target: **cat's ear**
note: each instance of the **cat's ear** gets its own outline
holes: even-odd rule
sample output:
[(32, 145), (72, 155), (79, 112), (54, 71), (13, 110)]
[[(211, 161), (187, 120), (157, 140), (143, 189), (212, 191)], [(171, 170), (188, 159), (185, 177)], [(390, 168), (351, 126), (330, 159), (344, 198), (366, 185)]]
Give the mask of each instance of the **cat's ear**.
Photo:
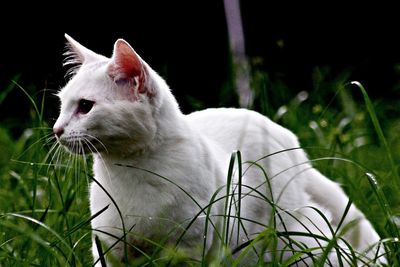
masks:
[(64, 61), (64, 65), (74, 65), (79, 67), (81, 65), (89, 62), (94, 61), (100, 57), (99, 55), (83, 46), (67, 34), (65, 34), (65, 38), (67, 39), (67, 50), (64, 54), (66, 57)]
[(131, 84), (135, 87), (137, 87), (139, 93), (145, 93), (145, 88), (144, 84), (146, 71), (143, 62), (139, 56), (134, 50), (127, 42), (122, 39), (118, 39), (114, 45), (113, 55), (110, 63), (107, 70), (109, 77), (117, 84)]

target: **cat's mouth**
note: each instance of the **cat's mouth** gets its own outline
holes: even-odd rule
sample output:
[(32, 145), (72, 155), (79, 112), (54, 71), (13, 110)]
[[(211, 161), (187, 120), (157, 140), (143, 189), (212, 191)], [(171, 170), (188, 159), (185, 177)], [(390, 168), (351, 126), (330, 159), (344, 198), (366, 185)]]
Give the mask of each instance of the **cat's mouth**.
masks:
[(64, 146), (70, 153), (82, 155), (93, 153), (99, 153), (107, 150), (103, 143), (99, 140), (96, 138), (91, 137), (71, 136), (73, 137), (61, 138), (58, 140), (60, 144)]

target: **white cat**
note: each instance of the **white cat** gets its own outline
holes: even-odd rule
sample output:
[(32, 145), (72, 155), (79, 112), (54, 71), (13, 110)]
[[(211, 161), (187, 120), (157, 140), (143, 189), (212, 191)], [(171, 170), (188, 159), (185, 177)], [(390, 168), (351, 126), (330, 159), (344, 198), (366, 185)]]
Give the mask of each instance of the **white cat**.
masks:
[[(328, 237), (332, 235), (327, 223), (311, 206), (315, 207), (324, 214), (333, 228), (337, 227), (342, 218), (349, 200), (339, 186), (325, 177), (312, 167), (293, 133), (255, 112), (243, 109), (209, 109), (186, 115), (182, 114), (175, 99), (165, 81), (140, 58), (127, 42), (121, 39), (116, 41), (112, 57), (108, 58), (94, 53), (66, 35), (69, 45), (69, 56), (66, 63), (78, 64), (73, 77), (59, 93), (61, 104), (60, 116), (54, 126), (54, 132), (59, 142), (72, 152), (83, 154), (93, 152), (95, 181), (90, 186), (90, 207), (93, 215), (108, 206), (106, 210), (92, 220), (93, 236), (98, 236), (106, 247), (113, 247), (107, 257), (122, 261), (153, 251), (156, 243), (173, 246), (179, 239), (178, 247), (193, 256), (199, 258), (204, 240), (206, 249), (216, 250), (217, 244), (223, 239), (221, 230), (224, 222), (225, 200), (234, 201), (229, 204), (231, 217), (228, 231), (233, 238), (228, 242), (232, 250), (238, 249), (236, 255), (244, 251), (247, 244), (256, 238), (276, 219), (276, 229), (292, 234), (295, 243), (293, 250), (302, 246), (313, 247), (326, 246), (328, 242), (305, 235), (295, 233), (302, 232)], [(357, 252), (362, 253), (380, 240), (370, 223), (356, 207), (352, 205), (342, 225), (355, 220), (357, 224), (346, 233), (345, 238)], [(230, 157), (235, 149), (241, 151), (242, 161), (242, 172), (240, 189), (238, 167), (235, 165), (230, 197), (225, 198)], [(283, 235), (279, 239), (277, 247), (283, 250), (288, 249), (287, 240)], [(253, 249), (266, 254), (262, 257), (266, 262), (271, 256), (262, 249), (264, 242)], [(332, 252), (328, 257), (334, 267), (338, 264), (337, 255)], [(94, 259), (100, 265), (97, 246), (93, 244)], [(299, 265), (310, 263), (312, 259), (305, 254)], [(372, 258), (377, 249), (372, 249), (365, 255)], [(245, 259), (257, 261), (255, 253)], [(292, 252), (281, 253), (287, 259)], [(316, 260), (322, 251), (315, 250)], [(206, 219), (209, 206), (212, 214)], [(344, 243), (340, 242), (342, 249), (346, 250)], [(210, 206), (213, 196), (215, 203)]]

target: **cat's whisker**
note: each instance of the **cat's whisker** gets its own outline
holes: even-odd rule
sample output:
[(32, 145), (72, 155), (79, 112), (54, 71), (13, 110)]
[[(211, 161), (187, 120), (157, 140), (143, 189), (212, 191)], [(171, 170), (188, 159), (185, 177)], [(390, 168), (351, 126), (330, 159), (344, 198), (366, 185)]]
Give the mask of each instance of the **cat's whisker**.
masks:
[(43, 136), (38, 139), (34, 142), (20, 154), (19, 154), (17, 159), (20, 158), (21, 158), (29, 151), (35, 146), (39, 143), (40, 143), (49, 136), (46, 135), (44, 136)]
[[(85, 151), (83, 149), (83, 155), (84, 159), (83, 162), (85, 177), (87, 181), (89, 181), (88, 176), (88, 168), (87, 164)], [(90, 148), (85, 139), (84, 137), (82, 140), (91, 152), (93, 153)]]
[[(88, 148), (91, 152), (92, 153), (100, 154), (99, 150), (96, 147), (90, 139), (92, 139), (100, 143), (101, 144), (102, 144), (98, 139), (90, 135), (86, 134), (87, 135), (83, 136), (83, 139), (87, 145)], [(106, 148), (103, 144), (102, 146), (106, 149)], [(90, 138), (87, 138), (88, 137)]]
[[(51, 166), (54, 164), (53, 161), (54, 155), (60, 147), (60, 146), (59, 142), (54, 142), (47, 153), (43, 161), (49, 163), (48, 166), (47, 172), (49, 171)], [(52, 158), (48, 161), (50, 157), (51, 154), (52, 156)]]
[(68, 153), (67, 152), (66, 157), (65, 154), (65, 149), (63, 148), (61, 149), (62, 146), (60, 144), (60, 149), (59, 149), (57, 154), (56, 161), (57, 166), (61, 166), (60, 161), (62, 159), (65, 155), (65, 161), (64, 159), (65, 163), (65, 167), (64, 165), (65, 169), (67, 169), (69, 167), (71, 155)]
[[(76, 162), (77, 154), (73, 153), (73, 155), (72, 153), (69, 159), (69, 164), (68, 171), (71, 171), (72, 175), (73, 173), (74, 180), (76, 177), (76, 171), (77, 173), (76, 166)], [(76, 146), (75, 142), (73, 142), (72, 147), (73, 151), (75, 151), (75, 146)]]
[[(80, 179), (79, 178), (81, 171), (81, 158), (77, 155), (81, 155), (83, 159), (83, 164), (85, 165), (86, 161), (85, 149), (83, 144), (82, 143), (82, 139), (78, 139), (78, 144), (79, 154), (76, 154), (77, 158), (77, 166), (76, 171), (77, 169), (76, 178), (76, 179)], [(77, 182), (76, 180), (76, 184), (78, 184)], [(84, 166), (84, 171), (85, 169), (85, 167)]]
[[(66, 176), (68, 171), (69, 170), (74, 167), (74, 160), (75, 154), (69, 153), (68, 153), (69, 155), (68, 156), (67, 165), (64, 171), (64, 176)], [(71, 147), (73, 148), (71, 149), (74, 149), (75, 143), (76, 142), (73, 142)]]
[[(112, 182), (111, 180), (111, 176), (110, 171), (106, 164), (105, 165), (105, 161), (102, 155), (97, 149), (94, 145), (89, 139), (85, 138), (85, 139), (88, 143), (90, 145), (89, 148), (93, 154), (93, 152), (97, 152), (96, 154), (100, 161), (107, 174), (107, 178), (110, 183)], [(93, 147), (93, 151), (92, 149)]]
[(53, 152), (56, 146), (59, 145), (60, 145), (58, 141), (54, 135), (55, 134), (49, 134), (45, 136), (46, 140), (43, 143), (41, 148), (48, 149), (48, 152), (46, 153), (45, 160), (46, 163), (49, 157)]
[(74, 153), (74, 169), (75, 173), (74, 174), (75, 180), (79, 179), (80, 168), (80, 152), (82, 148), (81, 144), (80, 139), (75, 139), (75, 143), (74, 141), (75, 146), (74, 151), (78, 152), (76, 153)]
[(100, 159), (102, 164), (107, 170), (108, 173), (108, 168), (106, 166), (104, 162), (104, 160), (101, 154), (98, 150), (90, 140), (90, 139), (84, 137), (84, 141), (86, 142), (88, 148), (91, 152), (92, 154), (96, 153), (96, 154), (99, 158)]
[(61, 162), (62, 160), (65, 156), (65, 150), (63, 146), (59, 143), (58, 142), (58, 146), (56, 152), (55, 163), (57, 167), (62, 167), (67, 168), (68, 166), (68, 161), (64, 166)]
[[(49, 151), (51, 151), (52, 147), (53, 149), (54, 144), (58, 143), (58, 141), (53, 139), (48, 138), (43, 144), (42, 147), (44, 148), (48, 148), (48, 150)], [(47, 147), (51, 147), (49, 148)]]
[(54, 143), (59, 143), (59, 141), (54, 134), (49, 134), (47, 137), (46, 142), (45, 140), (44, 145), (47, 145), (51, 143), (53, 144)]
[(75, 153), (74, 156), (74, 168), (75, 172), (74, 175), (76, 182), (79, 178), (80, 174), (80, 163), (82, 156), (81, 152), (82, 148), (80, 140), (76, 140), (76, 148), (75, 148), (78, 153)]
[[(44, 160), (46, 163), (49, 157), (52, 153), (55, 148), (57, 147), (58, 143), (59, 142), (53, 142), (50, 148), (46, 154), (45, 158), (44, 159)], [(49, 144), (51, 143), (47, 141), (47, 144)]]
[(50, 155), (51, 152), (55, 149), (55, 150), (50, 160), (50, 162), (55, 162), (53, 163), (57, 168), (58, 166), (58, 161), (59, 163), (58, 159), (61, 152), (59, 151), (62, 150), (63, 150), (63, 148), (61, 144), (57, 141), (56, 141), (53, 146), (53, 149), (50, 150), (48, 154)]
[[(100, 144), (105, 150), (108, 154), (109, 152), (107, 148), (103, 142), (98, 138), (94, 136), (89, 134), (86, 134), (84, 135), (94, 140)], [(95, 148), (97, 152), (98, 153), (99, 152), (95, 147), (91, 141), (90, 143), (92, 144), (93, 148)]]
[(52, 134), (50, 134), (46, 136), (47, 138), (48, 139), (44, 142), (43, 146), (45, 146), (51, 143), (56, 142), (57, 142), (55, 135), (51, 133)]
[[(94, 146), (90, 140), (84, 137), (83, 136), (82, 140), (86, 145), (86, 146), (93, 155), (96, 151), (97, 152), (99, 156), (100, 154)], [(89, 173), (88, 170), (88, 166), (86, 160), (86, 156), (85, 159), (83, 163), (84, 164), (85, 172), (86, 175)], [(88, 176), (86, 176), (86, 177), (86, 179), (89, 185), (90, 181), (90, 180)]]
[[(88, 174), (89, 173), (88, 170), (88, 166), (86, 160), (86, 156), (85, 151), (83, 151), (84, 157), (85, 160), (83, 161), (85, 174), (86, 182), (87, 180), (88, 185), (90, 184), (90, 180)], [(91, 150), (90, 146), (85, 137), (82, 138), (83, 143), (85, 143), (85, 145), (89, 150), (92, 154), (93, 153), (92, 148)]]
[(54, 171), (55, 171), (61, 167), (60, 160), (62, 156), (62, 153), (65, 151), (61, 144), (58, 141), (54, 143), (53, 155), (51, 156), (49, 169), (52, 163), (54, 167)]
[(49, 160), (50, 157), (56, 149), (57, 147), (57, 143), (55, 143), (57, 142), (53, 143), (49, 150), (46, 154), (43, 160), (43, 162), (48, 163), (47, 166), (47, 173), (51, 172), (50, 171), (50, 168), (55, 165), (53, 165), (52, 161), (51, 163), (51, 160)]

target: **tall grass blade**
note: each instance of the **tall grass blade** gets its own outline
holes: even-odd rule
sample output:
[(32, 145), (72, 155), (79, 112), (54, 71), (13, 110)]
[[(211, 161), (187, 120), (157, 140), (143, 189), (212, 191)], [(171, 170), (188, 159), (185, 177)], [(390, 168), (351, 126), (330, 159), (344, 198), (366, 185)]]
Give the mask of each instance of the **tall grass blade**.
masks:
[(0, 106), (6, 98), (9, 93), (14, 89), (16, 85), (16, 81), (18, 81), (20, 77), (20, 75), (17, 75), (13, 77), (12, 81), (8, 87), (3, 91), (0, 94)]
[(238, 219), (237, 232), (237, 237), (236, 244), (239, 244), (240, 240), (239, 241), (240, 235), (240, 228), (242, 227), (245, 233), (246, 231), (246, 230), (243, 225), (241, 219), (241, 209), (242, 189), (242, 175), (243, 177), (242, 170), (242, 160), (241, 153), (242, 152), (238, 151), (236, 153), (238, 163), (238, 200), (237, 215)]
[[(11, 217), (20, 218), (38, 225), (49, 232), (50, 233), (59, 240), (60, 243), (64, 245), (63, 247), (64, 249), (65, 248), (70, 255), (74, 256), (74, 260), (77, 258), (75, 254), (75, 253), (71, 247), (58, 233), (47, 225), (40, 221), (28, 216), (22, 214), (14, 213), (8, 213), (4, 216)], [(51, 243), (46, 242), (42, 244), (52, 247)], [(64, 253), (64, 250), (59, 249), (58, 247), (54, 246), (57, 250), (58, 249)], [(35, 238), (36, 241), (39, 241), (39, 238)]]
[(38, 108), (36, 103), (32, 96), (20, 85), (16, 82), (18, 81), (13, 80), (12, 83), (14, 84), (27, 96), (35, 110), (36, 114), (38, 117), (40, 123), (42, 120), (41, 113)]
[(392, 170), (391, 170), (394, 176), (395, 180), (395, 184), (397, 187), (397, 191), (400, 191), (400, 177), (397, 171), (396, 165), (391, 152), (388, 144), (383, 132), (382, 127), (381, 127), (372, 103), (365, 89), (362, 84), (357, 81), (353, 81), (349, 84), (355, 85), (360, 89), (364, 98), (365, 103), (369, 114), (375, 130), (378, 136), (380, 142), (383, 146), (385, 150)]
[(224, 213), (223, 228), (222, 232), (225, 236), (224, 240), (224, 244), (227, 245), (229, 244), (229, 237), (230, 223), (231, 213), (230, 215), (232, 205), (229, 205), (230, 201), (230, 194), (232, 181), (234, 173), (234, 169), (236, 157), (236, 152), (233, 152), (230, 159), (227, 177), (226, 190), (226, 196), (224, 209)]
[(107, 267), (106, 260), (105, 260), (103, 251), (101, 243), (98, 236), (96, 234), (95, 238), (95, 242), (99, 257), (101, 266), (103, 267)]
[[(377, 181), (374, 174), (370, 172), (366, 172), (365, 174), (367, 177), (372, 189), (373, 189), (374, 193), (377, 198), (382, 211), (383, 211), (387, 220), (386, 229), (391, 237), (399, 237), (400, 235), (399, 229), (392, 219), (394, 217), (388, 202)], [(392, 259), (397, 265), (395, 266), (400, 266), (400, 247), (397, 241), (388, 243), (393, 247), (391, 252), (393, 253)]]

